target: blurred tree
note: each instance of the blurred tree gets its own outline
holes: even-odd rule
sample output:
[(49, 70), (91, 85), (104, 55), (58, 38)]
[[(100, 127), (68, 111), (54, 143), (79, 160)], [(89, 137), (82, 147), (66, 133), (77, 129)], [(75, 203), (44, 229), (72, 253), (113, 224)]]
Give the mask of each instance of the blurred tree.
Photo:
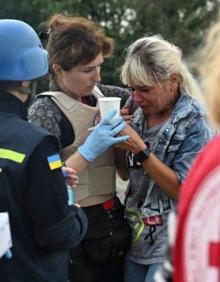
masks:
[(200, 43), (205, 31), (213, 20), (215, 20), (218, 11), (220, 0), (160, 0), (139, 0), (135, 1), (131, 0), (39, 0), (9, 0), (0, 0), (1, 5), (0, 18), (17, 18), (25, 21), (37, 28), (40, 22), (44, 21), (50, 16), (55, 13), (63, 13), (67, 15), (79, 15), (84, 16), (97, 22), (105, 29), (108, 35), (112, 36), (115, 40), (116, 45), (114, 57), (105, 61), (102, 75), (104, 83), (111, 84), (120, 84), (118, 69), (123, 61), (123, 53), (125, 49), (131, 42), (147, 33), (159, 33), (176, 44), (181, 47), (185, 56), (189, 56)]

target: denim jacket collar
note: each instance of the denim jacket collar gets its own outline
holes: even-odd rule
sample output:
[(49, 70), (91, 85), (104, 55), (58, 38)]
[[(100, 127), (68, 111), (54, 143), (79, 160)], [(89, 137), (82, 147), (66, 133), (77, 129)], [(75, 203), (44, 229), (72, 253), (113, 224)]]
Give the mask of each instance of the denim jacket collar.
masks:
[[(198, 112), (202, 112), (200, 113), (204, 114), (204, 107), (203, 109), (200, 103), (200, 106), (196, 106), (196, 104), (192, 102), (196, 101), (194, 99), (194, 98), (189, 96), (182, 92), (179, 98), (174, 106), (171, 117), (171, 118), (174, 124), (175, 123), (181, 119), (184, 118), (189, 115), (190, 111), (191, 113), (193, 109), (193, 105), (192, 105), (193, 103), (195, 108), (196, 107)], [(186, 107), (185, 105), (187, 104), (188, 106)]]

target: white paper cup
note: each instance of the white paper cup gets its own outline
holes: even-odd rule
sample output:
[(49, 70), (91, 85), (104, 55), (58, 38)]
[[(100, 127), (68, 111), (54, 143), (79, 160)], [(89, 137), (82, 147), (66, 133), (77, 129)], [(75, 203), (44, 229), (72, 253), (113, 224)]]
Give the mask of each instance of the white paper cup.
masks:
[(113, 118), (112, 120), (120, 116), (120, 104), (121, 98), (117, 97), (102, 97), (98, 99), (99, 106), (100, 110), (101, 118), (102, 120), (104, 116), (113, 110), (116, 110), (117, 112)]

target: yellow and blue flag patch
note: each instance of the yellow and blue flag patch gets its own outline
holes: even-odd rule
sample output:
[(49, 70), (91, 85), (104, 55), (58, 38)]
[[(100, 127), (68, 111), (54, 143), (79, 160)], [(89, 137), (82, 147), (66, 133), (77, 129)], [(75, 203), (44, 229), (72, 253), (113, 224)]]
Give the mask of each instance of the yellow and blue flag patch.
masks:
[(62, 167), (62, 162), (60, 158), (60, 155), (59, 154), (56, 154), (52, 155), (47, 157), (47, 158), (50, 169), (52, 170)]

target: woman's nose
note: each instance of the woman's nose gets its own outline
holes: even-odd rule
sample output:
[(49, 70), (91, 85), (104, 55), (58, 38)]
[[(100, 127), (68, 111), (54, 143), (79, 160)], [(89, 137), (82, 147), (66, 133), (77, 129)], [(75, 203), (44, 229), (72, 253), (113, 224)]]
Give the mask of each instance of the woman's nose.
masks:
[(94, 80), (96, 82), (100, 82), (101, 80), (100, 67), (97, 67), (94, 71), (93, 81)]
[(134, 90), (133, 92), (133, 96), (134, 102), (139, 103), (141, 100), (142, 102), (143, 97), (142, 96), (139, 92), (139, 91)]

